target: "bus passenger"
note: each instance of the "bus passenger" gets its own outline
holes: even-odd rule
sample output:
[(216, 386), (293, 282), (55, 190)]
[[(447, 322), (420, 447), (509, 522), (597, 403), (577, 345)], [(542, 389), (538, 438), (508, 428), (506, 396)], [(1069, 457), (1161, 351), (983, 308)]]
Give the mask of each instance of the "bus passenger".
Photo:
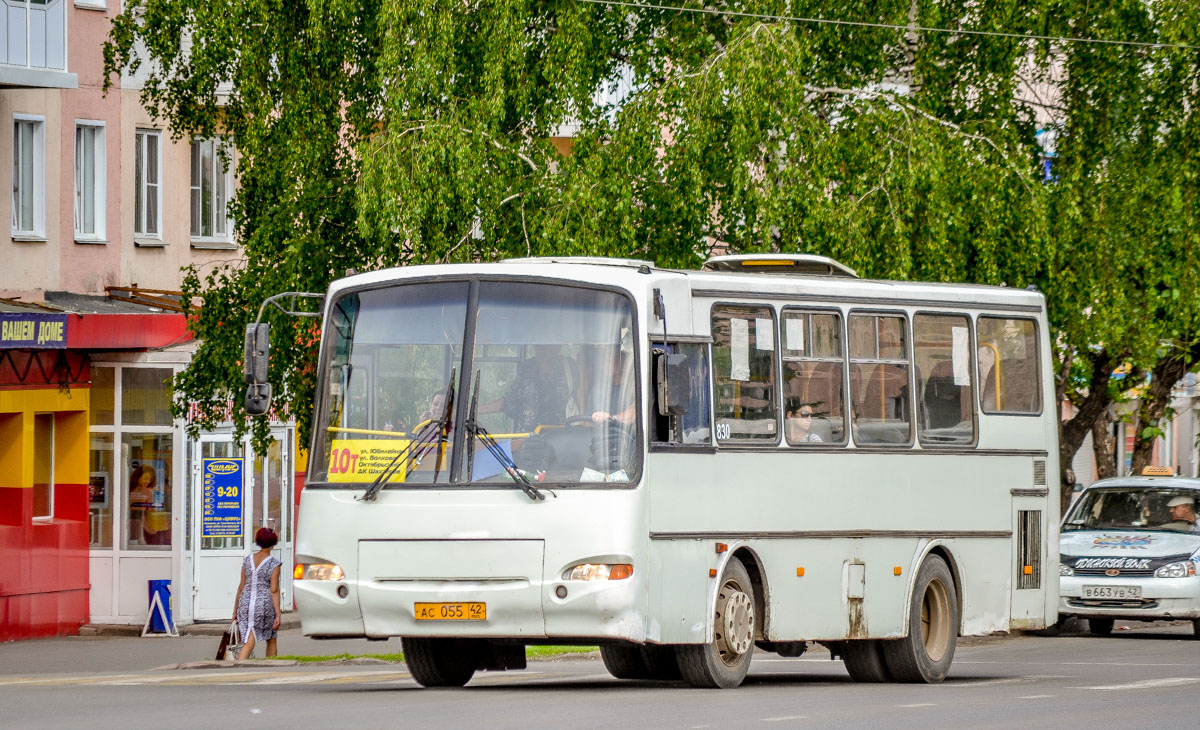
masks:
[(789, 443), (822, 442), (822, 438), (816, 433), (810, 432), (813, 416), (812, 406), (804, 405), (794, 409), (789, 409), (786, 422), (787, 432), (787, 439)]
[(513, 419), (513, 430), (521, 432), (533, 431), (540, 424), (564, 424), (568, 418), (579, 414), (575, 393), (579, 378), (573, 361), (561, 354), (559, 345), (533, 345), (534, 357), (524, 360), (518, 365), (516, 377), (502, 397), (478, 406), (478, 415), (501, 412)]

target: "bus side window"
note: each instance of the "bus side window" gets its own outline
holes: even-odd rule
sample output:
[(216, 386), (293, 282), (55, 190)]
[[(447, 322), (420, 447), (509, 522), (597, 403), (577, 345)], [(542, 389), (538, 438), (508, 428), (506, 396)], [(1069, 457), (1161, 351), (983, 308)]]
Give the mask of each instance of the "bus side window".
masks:
[[(711, 419), (708, 345), (689, 343), (668, 343), (667, 351), (686, 355), (689, 373), (690, 394), (688, 412), (675, 416), (658, 416), (658, 403), (654, 403), (654, 442), (706, 446), (711, 445)], [(656, 388), (651, 388), (651, 397), (657, 398)]]
[(713, 347), (714, 414), (717, 441), (774, 442), (778, 440), (779, 422), (774, 310), (770, 306), (714, 305), (711, 315)]
[(918, 435), (923, 445), (956, 444), (968, 444), (974, 442), (975, 428), (972, 369), (970, 361), (970, 323), (967, 316), (918, 314), (913, 321), (918, 404)]
[(1041, 384), (1038, 363), (1038, 341), (1036, 324), (1033, 320), (979, 316), (977, 324), (977, 337), (979, 352), (980, 399), (983, 412), (990, 413), (1037, 414), (1042, 411)]
[(852, 430), (856, 443), (903, 445), (911, 443), (912, 430), (911, 401), (909, 390), (909, 356), (904, 317), (872, 314), (852, 314), (849, 320), (850, 379), (853, 414)]

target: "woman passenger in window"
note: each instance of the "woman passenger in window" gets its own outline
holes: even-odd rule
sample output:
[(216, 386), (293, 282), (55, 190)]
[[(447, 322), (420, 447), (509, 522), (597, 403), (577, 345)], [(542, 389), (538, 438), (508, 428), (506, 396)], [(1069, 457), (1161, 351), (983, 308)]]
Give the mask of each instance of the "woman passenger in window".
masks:
[(788, 410), (786, 423), (788, 443), (814, 443), (824, 441), (817, 433), (811, 432), (813, 417), (813, 408), (807, 404), (796, 408)]

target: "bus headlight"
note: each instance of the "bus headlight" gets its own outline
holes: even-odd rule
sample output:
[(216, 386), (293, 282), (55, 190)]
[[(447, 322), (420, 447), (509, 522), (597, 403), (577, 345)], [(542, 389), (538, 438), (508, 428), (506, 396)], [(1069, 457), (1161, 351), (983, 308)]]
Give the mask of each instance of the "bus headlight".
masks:
[(1073, 576), (1074, 574), (1073, 568), (1068, 565), (1064, 563), (1060, 563), (1060, 576)]
[(296, 563), (293, 573), (294, 580), (342, 580), (346, 577), (341, 566), (330, 563)]
[(1155, 577), (1164, 578), (1171, 578), (1190, 577), (1196, 575), (1195, 563), (1189, 560), (1168, 564), (1159, 568), (1155, 572)]
[(571, 567), (564, 572), (562, 579), (567, 580), (589, 581), (596, 580), (618, 580), (630, 578), (633, 573), (633, 566), (629, 564), (596, 564), (586, 563)]

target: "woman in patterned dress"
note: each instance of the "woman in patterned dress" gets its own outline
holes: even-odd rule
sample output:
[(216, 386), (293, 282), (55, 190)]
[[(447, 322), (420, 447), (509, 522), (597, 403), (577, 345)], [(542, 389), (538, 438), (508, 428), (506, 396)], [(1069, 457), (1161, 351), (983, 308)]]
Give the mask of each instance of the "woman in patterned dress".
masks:
[(280, 624), (280, 561), (270, 554), (279, 539), (272, 529), (264, 527), (256, 531), (255, 542), (260, 549), (244, 558), (241, 568), (241, 579), (235, 601), (235, 616), (244, 644), (239, 654), (239, 659), (249, 659), (257, 640), (267, 640), (266, 657), (277, 656), (276, 632)]

